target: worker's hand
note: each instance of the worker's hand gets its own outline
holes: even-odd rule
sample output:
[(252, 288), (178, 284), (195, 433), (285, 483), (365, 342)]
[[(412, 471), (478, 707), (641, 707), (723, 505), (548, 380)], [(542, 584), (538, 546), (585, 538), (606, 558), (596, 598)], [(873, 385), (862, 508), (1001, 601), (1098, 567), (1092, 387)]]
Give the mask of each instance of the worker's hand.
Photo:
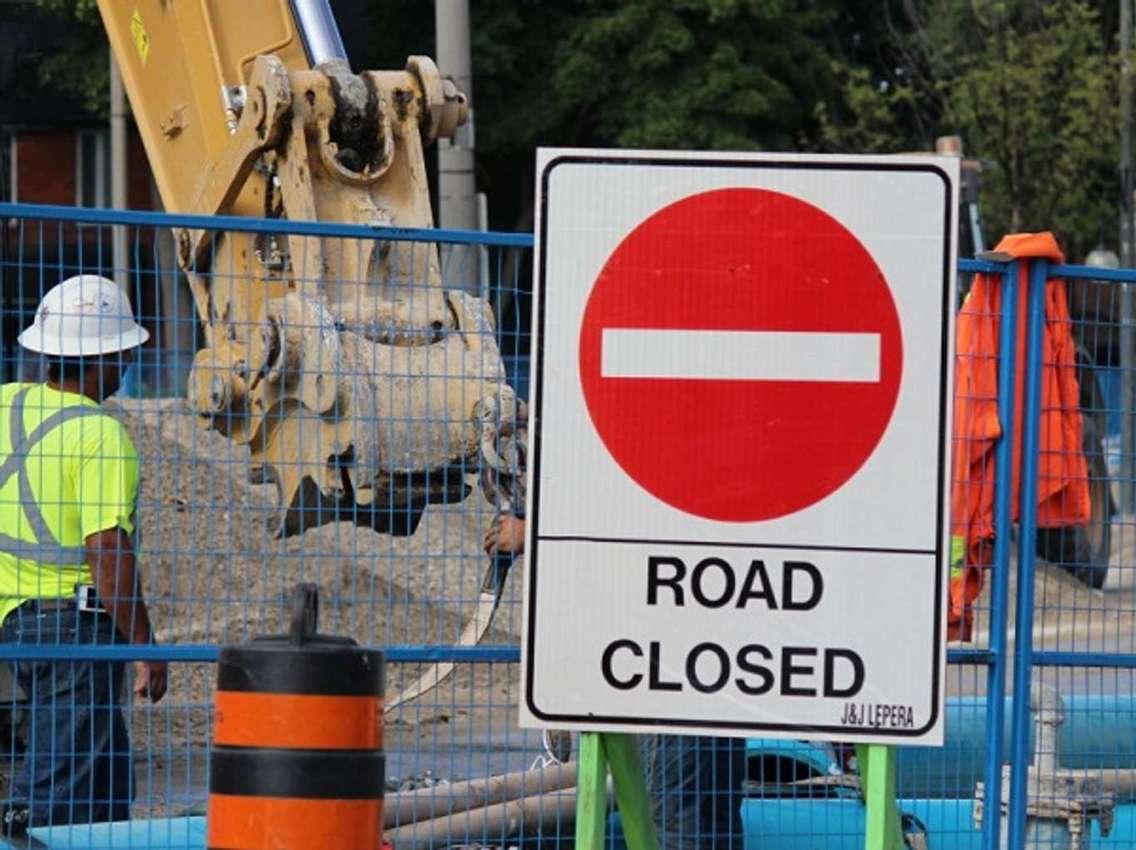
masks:
[(525, 520), (510, 514), (501, 514), (496, 517), (485, 534), (483, 543), (485, 551), (491, 555), (499, 553), (516, 555), (523, 552), (525, 537)]
[(148, 698), (152, 702), (156, 703), (163, 697), (167, 689), (167, 663), (162, 661), (136, 661), (135, 666), (135, 681), (134, 694), (140, 698)]

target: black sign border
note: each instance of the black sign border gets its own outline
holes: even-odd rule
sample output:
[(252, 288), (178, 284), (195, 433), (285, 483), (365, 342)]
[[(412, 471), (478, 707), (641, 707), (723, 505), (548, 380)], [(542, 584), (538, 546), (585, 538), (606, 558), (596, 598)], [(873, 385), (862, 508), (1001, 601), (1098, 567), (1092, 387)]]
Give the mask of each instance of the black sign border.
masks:
[[(566, 154), (552, 157), (539, 174), (540, 254), (537, 275), (538, 299), (537, 322), (534, 331), (534, 362), (530, 411), (530, 454), (532, 490), (528, 522), (527, 594), (528, 614), (525, 662), (525, 701), (528, 711), (539, 720), (552, 723), (594, 724), (608, 726), (656, 726), (661, 728), (734, 729), (761, 732), (827, 733), (856, 738), (918, 738), (928, 733), (938, 723), (944, 632), (944, 560), (943, 541), (948, 510), (946, 502), (948, 416), (951, 406), (948, 396), (949, 378), (950, 327), (955, 304), (951, 304), (952, 245), (957, 199), (948, 174), (932, 163), (789, 160), (712, 157), (692, 159), (649, 155), (615, 157), (596, 154)], [(939, 417), (939, 445), (935, 550), (857, 549), (853, 551), (923, 554), (934, 554), (936, 593), (931, 671), (932, 711), (928, 723), (917, 729), (905, 730), (859, 727), (774, 723), (668, 719), (587, 714), (556, 714), (540, 710), (534, 702), (535, 678), (534, 647), (539, 538), (535, 532), (540, 500), (541, 426), (543, 419), (543, 392), (545, 309), (549, 181), (554, 168), (567, 164), (722, 168), (925, 173), (940, 177), (944, 185), (944, 264), (942, 282)], [(813, 549), (835, 551), (842, 547), (735, 544), (755, 549), (768, 548)], [(602, 538), (546, 536), (549, 541), (581, 540), (598, 541)], [(646, 541), (627, 538), (607, 541), (628, 543), (680, 541)], [(722, 545), (701, 540), (706, 545)]]

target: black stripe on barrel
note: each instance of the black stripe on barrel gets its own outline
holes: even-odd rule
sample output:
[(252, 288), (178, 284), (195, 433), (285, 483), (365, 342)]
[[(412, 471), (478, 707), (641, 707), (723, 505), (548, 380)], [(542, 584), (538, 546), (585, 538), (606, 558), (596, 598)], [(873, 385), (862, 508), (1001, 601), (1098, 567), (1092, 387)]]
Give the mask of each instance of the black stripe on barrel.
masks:
[(352, 696), (382, 696), (385, 690), (383, 653), (353, 646), (322, 643), (295, 647), (265, 641), (221, 649), (216, 689), (228, 691)]
[(210, 769), (210, 793), (238, 796), (349, 800), (382, 799), (385, 782), (385, 758), (383, 752), (335, 752), (320, 750), (287, 750), (219, 747), (212, 751)]

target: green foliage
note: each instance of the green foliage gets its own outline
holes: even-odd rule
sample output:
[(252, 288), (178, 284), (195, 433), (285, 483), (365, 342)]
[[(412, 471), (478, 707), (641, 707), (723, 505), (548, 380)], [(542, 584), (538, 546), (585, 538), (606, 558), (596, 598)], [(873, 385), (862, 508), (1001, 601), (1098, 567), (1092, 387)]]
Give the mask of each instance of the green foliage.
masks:
[[(794, 146), (811, 120), (810, 103), (829, 83), (829, 67), (819, 35), (830, 16), (819, 3), (796, 0), (588, 0), (520, 4), (499, 0), (479, 5), (475, 59), (479, 103), (483, 79), (502, 96), (523, 78), (521, 97), (511, 90), (511, 104), (524, 104), (524, 124), (509, 120), (511, 144), (557, 143), (703, 149), (745, 149)], [(493, 84), (497, 69), (511, 71), (508, 85)]]
[(1078, 261), (1095, 243), (1104, 227), (1112, 229), (1115, 216), (1118, 121), (1117, 106), (1117, 59), (1102, 49), (1096, 13), (1082, 2), (1063, 2), (1044, 5), (1042, 13), (1022, 26), (1020, 20), (993, 13), (979, 21), (983, 38), (964, 68), (946, 84), (944, 124), (962, 133), (975, 153), (992, 160), (984, 196), (988, 220), (1000, 230), (1052, 229), (1064, 238)]
[(837, 62), (841, 97), (817, 107), (821, 149), (874, 151), (931, 150), (935, 135), (961, 134), (968, 155), (984, 160), (982, 200), (989, 237), (1016, 230), (1047, 229), (1055, 231), (1066, 245), (1071, 259), (1078, 259), (1114, 226), (1117, 199), (1118, 61), (1110, 31), (1094, 5), (1082, 0), (926, 0), (905, 5), (902, 19), (893, 18), (880, 60), (875, 67)]
[(37, 0), (38, 4), (47, 11), (68, 16), (83, 23), (94, 24), (99, 24), (99, 15), (97, 0)]
[(911, 121), (903, 121), (903, 114), (918, 116), (918, 93), (910, 83), (879, 80), (871, 68), (833, 61), (833, 73), (840, 88), (842, 100), (827, 100), (818, 102), (814, 112), (818, 125), (817, 146), (819, 150), (831, 152), (891, 152), (927, 148), (926, 143), (911, 132)]
[[(1114, 226), (1116, 201), (1117, 72), (1115, 3), (1091, 0), (472, 0), (474, 85), (479, 186), (489, 192), (496, 227), (528, 226), (534, 148), (540, 144), (705, 149), (772, 149), (871, 152), (931, 150), (937, 135), (960, 133), (969, 155), (983, 159), (983, 197), (989, 237), (1017, 228), (1052, 228), (1064, 239), (1074, 260)], [(37, 59), (41, 85), (79, 95), (95, 115), (106, 116), (107, 52), (95, 0), (37, 0), (39, 7), (60, 20), (61, 42)], [(410, 52), (433, 53), (433, 8), (422, 0), (384, 0), (380, 11), (370, 0), (332, 0), (355, 68), (401, 68)]]
[(643, 148), (721, 149), (797, 149), (807, 146), (814, 131), (813, 104), (834, 85), (825, 45), (837, 0), (478, 0), (472, 4), (474, 84), (480, 185), (490, 193), (492, 218), (507, 227), (530, 226), (533, 150), (538, 145), (621, 146)]
[(53, 45), (52, 51), (41, 56), (38, 65), (39, 84), (47, 88), (76, 95), (93, 116), (104, 118), (108, 116), (109, 78), (109, 53), (98, 10), (96, 0), (37, 0), (38, 5), (45, 11), (56, 16), (61, 24), (59, 40)]

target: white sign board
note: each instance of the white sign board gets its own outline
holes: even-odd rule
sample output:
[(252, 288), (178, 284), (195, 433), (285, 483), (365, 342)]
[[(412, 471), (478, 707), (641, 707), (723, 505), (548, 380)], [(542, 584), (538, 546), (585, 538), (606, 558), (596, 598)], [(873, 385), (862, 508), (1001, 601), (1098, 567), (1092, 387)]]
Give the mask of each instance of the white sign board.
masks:
[(538, 155), (537, 221), (522, 724), (535, 727), (757, 735), (936, 744), (942, 741), (948, 553), (949, 447), (956, 248), (957, 159), (937, 157), (858, 157), (541, 150)]

